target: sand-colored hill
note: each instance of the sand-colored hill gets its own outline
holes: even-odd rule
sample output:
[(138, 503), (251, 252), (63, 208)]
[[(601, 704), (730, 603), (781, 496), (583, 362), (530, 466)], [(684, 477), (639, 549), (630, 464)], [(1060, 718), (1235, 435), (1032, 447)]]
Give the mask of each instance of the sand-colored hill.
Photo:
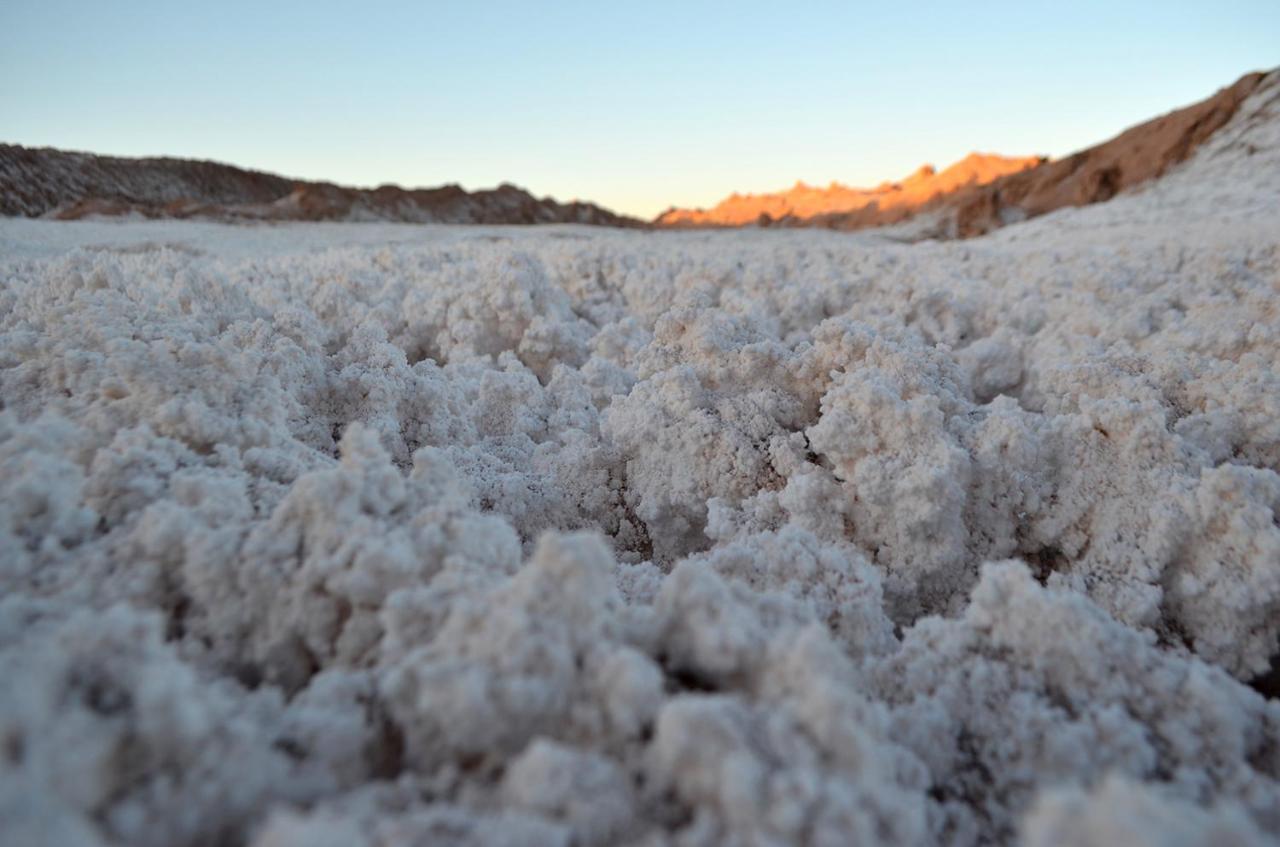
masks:
[(833, 182), (828, 187), (816, 187), (800, 182), (787, 191), (761, 194), (734, 194), (710, 209), (671, 209), (659, 216), (655, 222), (662, 226), (734, 226), (775, 222), (800, 223), (827, 214), (871, 210), (878, 216), (892, 215), (895, 219), (908, 215), (938, 197), (968, 186), (987, 184), (1000, 177), (1032, 168), (1043, 162), (1040, 157), (1006, 157), (993, 154), (973, 153), (940, 172), (931, 165), (924, 165), (900, 182), (887, 182), (873, 188), (856, 188)]

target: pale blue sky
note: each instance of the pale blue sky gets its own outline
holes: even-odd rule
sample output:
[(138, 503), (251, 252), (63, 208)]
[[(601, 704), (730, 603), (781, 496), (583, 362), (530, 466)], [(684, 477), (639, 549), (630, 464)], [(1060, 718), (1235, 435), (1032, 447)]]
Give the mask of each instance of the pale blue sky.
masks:
[(924, 161), (944, 165), (971, 151), (1061, 155), (1105, 138), (1131, 124), (1205, 96), (1247, 71), (1280, 65), (1280, 0), (1203, 2), (771, 3), (297, 2), (0, 2), (0, 141), (127, 155), (160, 154), (213, 159), (295, 176), (359, 185), (460, 183), (472, 189), (509, 181), (560, 199), (587, 199), (647, 217), (670, 205), (709, 205), (733, 190), (774, 190), (796, 182), (870, 184), (904, 176)]

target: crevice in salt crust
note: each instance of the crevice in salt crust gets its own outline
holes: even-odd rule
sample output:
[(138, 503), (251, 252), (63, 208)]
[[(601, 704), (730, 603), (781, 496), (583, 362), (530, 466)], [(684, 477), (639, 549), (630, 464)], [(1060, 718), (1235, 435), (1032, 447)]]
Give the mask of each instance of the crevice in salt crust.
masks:
[[(260, 231), (172, 224), (47, 231), (70, 249), (0, 260), (0, 829), (11, 843), (77, 845), (586, 845), (1263, 843), (1280, 828), (1280, 702), (1260, 694), (1280, 637), (1280, 274), (1273, 222), (1280, 217), (1280, 133), (1271, 78), (1218, 142), (1157, 184), (1103, 205), (1051, 215), (966, 244), (908, 246), (811, 232), (476, 238), (443, 231), (422, 244), (299, 251), (307, 229)], [(236, 257), (227, 235), (262, 241)]]

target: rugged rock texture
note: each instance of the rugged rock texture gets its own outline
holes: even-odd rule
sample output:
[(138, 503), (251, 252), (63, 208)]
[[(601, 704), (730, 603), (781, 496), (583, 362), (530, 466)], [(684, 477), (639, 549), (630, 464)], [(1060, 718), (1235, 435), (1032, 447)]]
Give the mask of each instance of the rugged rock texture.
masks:
[(199, 218), (223, 220), (391, 221), (421, 223), (477, 223), (490, 224), (577, 223), (616, 226), (638, 226), (640, 222), (587, 203), (559, 203), (549, 198), (538, 199), (514, 185), (504, 184), (493, 190), (469, 192), (456, 185), (410, 190), (391, 185), (361, 189), (291, 179), (212, 162), (164, 158), (121, 158), (0, 144), (0, 215), (78, 219), (90, 216), (134, 214), (152, 218)]
[(670, 210), (657, 218), (656, 225), (685, 227), (758, 225), (819, 226), (844, 231), (911, 223), (898, 234), (908, 241), (926, 238), (967, 238), (1066, 207), (1076, 207), (1108, 200), (1118, 194), (1149, 182), (1185, 160), (1211, 136), (1227, 124), (1267, 75), (1256, 71), (1204, 100), (1133, 127), (1110, 140), (1060, 160), (1038, 158), (1012, 159), (975, 153), (937, 175), (927, 166), (901, 183), (888, 183), (873, 189), (851, 189), (835, 183), (823, 190), (799, 184), (792, 190), (776, 194), (732, 196), (710, 210)]
[(866, 220), (866, 225), (882, 225), (903, 220), (928, 203), (965, 187), (986, 184), (1000, 177), (1032, 168), (1044, 161), (1039, 157), (1010, 158), (992, 154), (973, 153), (939, 173), (932, 165), (925, 165), (901, 182), (886, 182), (874, 188), (854, 188), (833, 181), (828, 187), (814, 187), (801, 182), (783, 192), (760, 194), (733, 194), (709, 210), (672, 208), (658, 217), (654, 223), (663, 226), (678, 227), (735, 226), (753, 224), (772, 224), (803, 225), (821, 220), (834, 213), (855, 216), (848, 219)]
[(1205, 100), (1128, 129), (1115, 138), (1061, 160), (1047, 162), (1034, 169), (961, 191), (948, 205), (948, 234), (961, 237), (978, 235), (1007, 224), (1066, 207), (1084, 205), (1109, 200), (1118, 193), (1157, 178), (1181, 162), (1233, 117), (1243, 102), (1256, 90), (1266, 74), (1251, 73)]

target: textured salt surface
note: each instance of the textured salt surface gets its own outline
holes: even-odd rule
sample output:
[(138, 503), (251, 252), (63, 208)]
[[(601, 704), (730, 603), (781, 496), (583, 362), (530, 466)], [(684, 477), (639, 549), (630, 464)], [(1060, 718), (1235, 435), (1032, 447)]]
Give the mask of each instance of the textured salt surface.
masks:
[(342, 226), (246, 228), (174, 223), (0, 222), (0, 840), (7, 844), (336, 846), (552, 844), (1194, 844), (1263, 843), (1280, 828), (1280, 706), (1246, 684), (1266, 668), (1280, 633), (1280, 153), (1272, 83), (1187, 167), (1138, 195), (1012, 227), (974, 243), (912, 246), (818, 232), (670, 233)]

